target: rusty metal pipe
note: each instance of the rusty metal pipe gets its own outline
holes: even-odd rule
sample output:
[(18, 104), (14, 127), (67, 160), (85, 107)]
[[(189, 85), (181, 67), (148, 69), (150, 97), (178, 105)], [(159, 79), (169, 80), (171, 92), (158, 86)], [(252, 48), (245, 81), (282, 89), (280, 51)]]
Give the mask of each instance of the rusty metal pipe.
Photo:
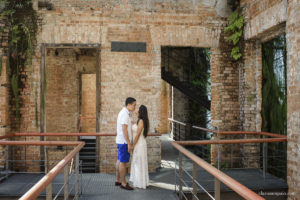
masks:
[(20, 198), (20, 200), (27, 200), (36, 199), (42, 192), (55, 178), (64, 168), (70, 161), (80, 150), (84, 145), (84, 142), (80, 142), (66, 157), (62, 160), (48, 173), (37, 183)]
[(215, 144), (234, 144), (251, 143), (256, 143), (273, 142), (283, 142), (288, 140), (285, 138), (267, 138), (265, 139), (240, 139), (222, 140), (210, 140), (186, 141), (176, 141), (175, 143), (185, 146), (192, 145), (198, 145)]
[(6, 135), (0, 136), (0, 140), (2, 139), (11, 138), (9, 137), (14, 137), (16, 135), (14, 134), (10, 134)]
[(268, 136), (275, 137), (287, 138), (287, 136), (285, 135), (278, 134), (266, 132), (257, 132), (257, 134), (262, 135)]
[(220, 131), (219, 134), (222, 135), (238, 135), (247, 134), (262, 135), (278, 138), (278, 137), (281, 138), (286, 138), (286, 136), (284, 135), (272, 133), (267, 132), (263, 132), (247, 131)]
[(214, 167), (205, 161), (194, 154), (175, 142), (171, 142), (172, 145), (182, 153), (200, 166), (230, 188), (238, 194), (244, 198), (248, 200), (264, 200), (264, 198), (263, 198), (254, 192), (238, 182), (219, 170)]
[[(116, 133), (15, 133), (14, 136), (116, 136)], [(161, 136), (161, 134), (159, 133), (151, 133), (147, 135), (150, 136)]]
[(235, 135), (250, 134), (255, 134), (258, 132), (254, 131), (219, 131), (219, 134), (222, 135)]
[(0, 140), (0, 145), (20, 146), (24, 146), (24, 145), (28, 146), (32, 145), (30, 146), (74, 146), (78, 145), (82, 143), (84, 144), (84, 142), (80, 142), (76, 141), (73, 142), (69, 141), (4, 141)]

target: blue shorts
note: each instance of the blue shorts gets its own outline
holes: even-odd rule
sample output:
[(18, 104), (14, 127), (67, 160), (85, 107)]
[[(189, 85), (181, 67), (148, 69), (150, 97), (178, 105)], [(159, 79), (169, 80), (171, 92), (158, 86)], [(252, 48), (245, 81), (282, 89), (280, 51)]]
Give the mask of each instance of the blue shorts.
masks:
[(128, 145), (126, 144), (117, 144), (118, 152), (118, 160), (122, 163), (128, 163), (130, 159), (130, 154), (128, 152)]

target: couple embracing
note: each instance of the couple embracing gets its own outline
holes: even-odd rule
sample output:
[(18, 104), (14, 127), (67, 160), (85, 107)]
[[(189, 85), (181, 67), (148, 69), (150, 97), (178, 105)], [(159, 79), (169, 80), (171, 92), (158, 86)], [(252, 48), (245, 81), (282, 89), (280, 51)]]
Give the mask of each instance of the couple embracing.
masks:
[[(128, 97), (125, 102), (125, 107), (119, 112), (117, 120), (117, 133), (116, 142), (118, 150), (118, 159), (116, 163), (116, 180), (115, 185), (127, 190), (133, 190), (134, 187), (146, 189), (149, 184), (148, 164), (147, 157), (147, 146), (146, 139), (149, 129), (149, 123), (148, 116), (147, 107), (143, 105), (140, 106), (137, 112), (137, 122), (132, 125), (131, 122), (131, 113), (135, 113), (136, 104), (136, 100), (132, 97)], [(132, 187), (127, 183), (125, 178), (126, 174), (126, 165), (130, 159), (130, 154), (132, 154), (131, 165), (130, 180), (134, 186)]]

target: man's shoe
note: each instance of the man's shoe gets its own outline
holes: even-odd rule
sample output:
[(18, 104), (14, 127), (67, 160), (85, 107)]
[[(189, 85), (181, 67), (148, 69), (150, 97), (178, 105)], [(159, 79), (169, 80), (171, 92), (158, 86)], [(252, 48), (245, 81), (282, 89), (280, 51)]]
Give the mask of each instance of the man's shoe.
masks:
[(130, 186), (129, 185), (127, 182), (126, 186), (123, 186), (122, 183), (120, 187), (123, 189), (129, 190), (133, 190), (134, 189)]
[(116, 180), (115, 185), (116, 186), (120, 186), (121, 184), (121, 182), (117, 182)]

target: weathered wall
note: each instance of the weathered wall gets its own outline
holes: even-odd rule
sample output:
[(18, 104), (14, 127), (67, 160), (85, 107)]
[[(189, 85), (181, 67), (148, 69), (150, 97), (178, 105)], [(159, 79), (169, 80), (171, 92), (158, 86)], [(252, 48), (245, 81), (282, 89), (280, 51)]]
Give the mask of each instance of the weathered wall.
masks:
[[(287, 122), (288, 147), (287, 154), (287, 180), (289, 187), (288, 199), (299, 199), (300, 193), (299, 187), (300, 182), (299, 167), (300, 165), (299, 160), (299, 131), (300, 108), (299, 97), (300, 90), (299, 73), (299, 33), (300, 27), (299, 23), (300, 17), (300, 12), (299, 1), (295, 0), (255, 1), (250, 1), (242, 0), (241, 5), (245, 7), (244, 12), (246, 17), (245, 38), (247, 39), (246, 44), (245, 65), (244, 67), (245, 83), (250, 83), (248, 88), (246, 86), (244, 92), (253, 96), (252, 101), (247, 101), (248, 98), (245, 94), (245, 102), (244, 109), (245, 119), (243, 125), (244, 129), (248, 128), (252, 130), (261, 131), (261, 118), (260, 114), (261, 100), (261, 43), (280, 35), (285, 32), (287, 45), (287, 96)], [(253, 68), (255, 68), (255, 75), (253, 75)]]
[(48, 49), (46, 59), (46, 130), (48, 132), (54, 132), (71, 133), (78, 132), (78, 126), (77, 126), (79, 114), (79, 110), (81, 107), (79, 100), (81, 94), (79, 89), (80, 87), (80, 74), (85, 73), (96, 73), (96, 50), (89, 50), (86, 55), (78, 53), (76, 54), (75, 49)]
[(261, 38), (264, 35), (266, 31), (276, 31), (276, 26), (286, 21), (286, 8), (287, 0), (261, 0), (263, 1), (255, 0), (249, 1), (245, 0), (241, 0), (241, 6), (245, 8), (243, 14), (246, 20), (245, 31), (244, 35), (245, 39)]
[(300, 6), (299, 1), (295, 0), (288, 0), (287, 15), (286, 37), (287, 41), (287, 96), (287, 113), (288, 111), (287, 119), (288, 123), (287, 126), (288, 142), (287, 161), (288, 159), (287, 168), (287, 179), (289, 187), (289, 199), (300, 199), (300, 175), (299, 171), (300, 161), (300, 33)]
[[(240, 65), (239, 70), (240, 78), (239, 82), (240, 91), (239, 95), (240, 107), (240, 123), (241, 130), (250, 131), (261, 131), (262, 120), (261, 115), (262, 93), (262, 43), (280, 35), (285, 31), (286, 10), (285, 1), (270, 1), (266, 0), (262, 1), (245, 1), (241, 0), (241, 5), (243, 8), (243, 15), (245, 19), (244, 34), (245, 41), (244, 44), (244, 51), (243, 64)], [(242, 146), (243, 160), (244, 167), (260, 167), (259, 161), (255, 158), (260, 155), (260, 148), (258, 144), (246, 144)], [(244, 138), (256, 138), (259, 136), (247, 135)]]
[[(8, 39), (8, 31), (5, 27), (7, 22), (5, 18), (1, 16), (0, 17), (0, 29), (4, 29), (0, 32), (0, 86), (0, 136), (2, 136), (8, 133), (9, 133), (10, 129), (9, 112), (9, 100), (10, 94), (8, 86), (9, 80), (7, 76), (6, 70), (7, 62)], [(0, 169), (4, 167), (5, 161), (5, 146), (0, 146)], [(1, 6), (0, 4), (0, 8), (1, 10)]]
[(89, 132), (93, 133), (96, 132), (96, 118), (95, 120), (96, 114), (96, 74), (82, 74), (81, 77), (81, 98), (80, 96), (81, 101), (80, 106), (81, 104), (81, 116), (84, 117), (91, 117), (89, 120), (88, 118), (84, 119), (84, 118), (80, 120), (80, 132), (84, 132), (85, 133)]
[[(161, 79), (161, 46), (183, 46), (206, 47), (212, 49), (212, 124), (224, 130), (237, 130), (239, 125), (238, 114), (238, 100), (236, 91), (238, 87), (238, 75), (236, 67), (232, 65), (228, 55), (229, 50), (220, 35), (227, 22), (224, 16), (228, 15), (229, 10), (224, 2), (203, 0), (195, 1), (159, 1), (161, 0), (139, 2), (135, 1), (122, 1), (118, 0), (110, 1), (52, 1), (54, 10), (48, 11), (42, 8), (38, 9), (38, 25), (37, 44), (33, 61), (33, 65), (26, 68), (27, 79), (26, 92), (22, 93), (25, 105), (21, 115), (27, 117), (22, 120), (21, 131), (38, 131), (35, 122), (35, 108), (39, 108), (40, 100), (40, 81), (41, 43), (56, 44), (66, 43), (71, 44), (101, 44), (100, 65), (100, 132), (115, 132), (117, 114), (123, 106), (126, 96), (136, 97), (138, 105), (144, 104), (149, 108), (150, 132), (159, 131), (167, 128), (161, 124), (168, 124), (165, 114), (165, 103), (160, 102), (164, 96), (164, 89)], [(102, 171), (112, 172), (114, 163), (116, 159), (116, 149), (113, 145), (115, 137), (102, 137), (100, 141), (100, 158), (107, 158), (101, 160), (100, 167)], [(143, 53), (123, 52), (111, 52), (111, 41), (147, 42), (147, 52)], [(150, 143), (154, 145), (152, 155), (153, 169), (159, 167), (160, 157), (155, 154), (160, 151), (160, 139), (148, 137), (156, 141)], [(76, 114), (68, 113), (71, 120), (70, 129), (76, 128), (72, 121)], [(51, 119), (47, 116), (47, 131)], [(70, 92), (70, 96), (76, 95)]]
[[(74, 133), (78, 132), (78, 121), (80, 109), (86, 109), (84, 102), (80, 102), (81, 92), (85, 92), (91, 86), (86, 86), (85, 88), (81, 88), (80, 83), (81, 85), (80, 76), (84, 73), (96, 73), (96, 49), (62, 48), (50, 48), (46, 50), (46, 67), (45, 72), (46, 85), (45, 92), (46, 96), (45, 105), (45, 114), (46, 118), (45, 125), (45, 131), (51, 133)], [(49, 147), (48, 152), (50, 168), (67, 154), (68, 151), (63, 148), (63, 150)], [(50, 137), (46, 140), (70, 140), (77, 140), (77, 137)], [(96, 130), (95, 119), (94, 122), (94, 126), (89, 128)], [(94, 83), (94, 87), (96, 87), (96, 83)], [(96, 104), (94, 98), (94, 106)]]

